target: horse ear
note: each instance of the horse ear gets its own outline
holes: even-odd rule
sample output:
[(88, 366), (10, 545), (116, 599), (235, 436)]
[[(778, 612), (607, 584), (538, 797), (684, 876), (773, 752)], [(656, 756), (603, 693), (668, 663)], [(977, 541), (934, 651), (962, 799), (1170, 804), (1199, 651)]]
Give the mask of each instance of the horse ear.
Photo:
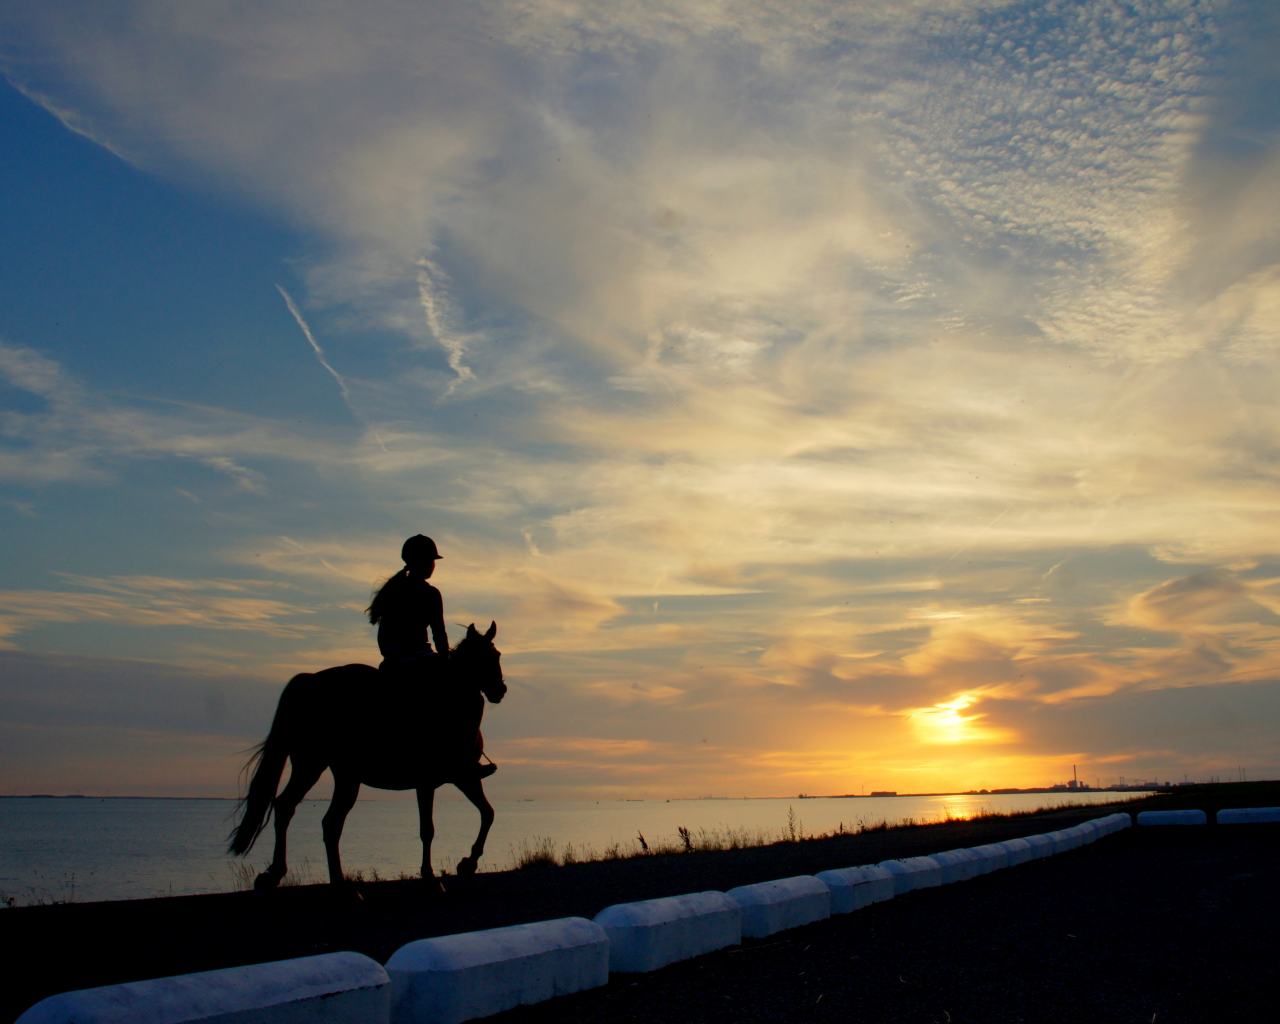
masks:
[(469, 637), (476, 636), (480, 635), (477, 630), (474, 623), (471, 623), (467, 628), (467, 636)]
[(487, 641), (492, 642), (496, 634), (497, 628), (496, 621), (491, 621), (491, 625), (484, 635), (484, 639)]

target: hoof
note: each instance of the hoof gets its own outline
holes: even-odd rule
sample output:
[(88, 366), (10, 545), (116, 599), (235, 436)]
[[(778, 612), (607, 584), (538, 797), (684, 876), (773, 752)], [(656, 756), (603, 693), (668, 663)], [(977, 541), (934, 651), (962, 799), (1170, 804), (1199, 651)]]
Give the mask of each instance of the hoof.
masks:
[(258, 875), (255, 879), (253, 887), (255, 892), (263, 892), (277, 889), (282, 875), (273, 872), (267, 871)]
[(442, 881), (434, 875), (430, 875), (420, 878), (420, 891), (425, 898), (434, 898), (445, 895), (446, 891)]
[(459, 876), (470, 876), (476, 874), (478, 863), (477, 857), (464, 857), (458, 864), (456, 868), (456, 874)]

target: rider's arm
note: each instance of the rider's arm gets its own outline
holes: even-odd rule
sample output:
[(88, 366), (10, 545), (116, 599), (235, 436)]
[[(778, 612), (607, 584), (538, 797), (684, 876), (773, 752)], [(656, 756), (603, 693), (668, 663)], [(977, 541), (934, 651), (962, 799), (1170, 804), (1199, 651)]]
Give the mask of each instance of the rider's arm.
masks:
[(435, 588), (428, 585), (427, 592), (428, 601), (427, 614), (427, 620), (436, 652), (447, 657), (449, 650), (449, 644), (444, 622), (442, 598), (439, 591)]

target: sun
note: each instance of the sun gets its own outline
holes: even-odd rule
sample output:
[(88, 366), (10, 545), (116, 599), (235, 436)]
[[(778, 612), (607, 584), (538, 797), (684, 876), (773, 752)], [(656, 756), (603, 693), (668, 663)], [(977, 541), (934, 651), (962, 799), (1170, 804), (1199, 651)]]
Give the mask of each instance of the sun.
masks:
[(911, 712), (909, 718), (927, 742), (952, 744), (996, 739), (1001, 737), (997, 731), (978, 727), (973, 724), (984, 716), (976, 714), (966, 716), (962, 712), (976, 702), (976, 696), (967, 693), (959, 695), (951, 700)]

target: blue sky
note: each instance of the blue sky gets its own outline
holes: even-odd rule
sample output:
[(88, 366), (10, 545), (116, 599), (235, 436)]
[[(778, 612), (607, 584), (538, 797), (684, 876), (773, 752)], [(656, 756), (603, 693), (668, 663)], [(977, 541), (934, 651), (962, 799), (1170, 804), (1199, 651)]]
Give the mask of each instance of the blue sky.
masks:
[(438, 573), (450, 623), (496, 621), (513, 694), (486, 718), (498, 796), (667, 796), (967, 788), (1093, 779), (1280, 773), (1277, 343), (1280, 338), (1280, 116), (1274, 57), (1279, 18), (1269, 3), (952, 3), (372, 3), (359, 6), (12, 2), (3, 16), (0, 193), (0, 472), (6, 560), (0, 595), (2, 773), (7, 791), (234, 794), (238, 752), (261, 737), (280, 687), (294, 672), (377, 657), (361, 611), (409, 533), (430, 533), (446, 555)]

